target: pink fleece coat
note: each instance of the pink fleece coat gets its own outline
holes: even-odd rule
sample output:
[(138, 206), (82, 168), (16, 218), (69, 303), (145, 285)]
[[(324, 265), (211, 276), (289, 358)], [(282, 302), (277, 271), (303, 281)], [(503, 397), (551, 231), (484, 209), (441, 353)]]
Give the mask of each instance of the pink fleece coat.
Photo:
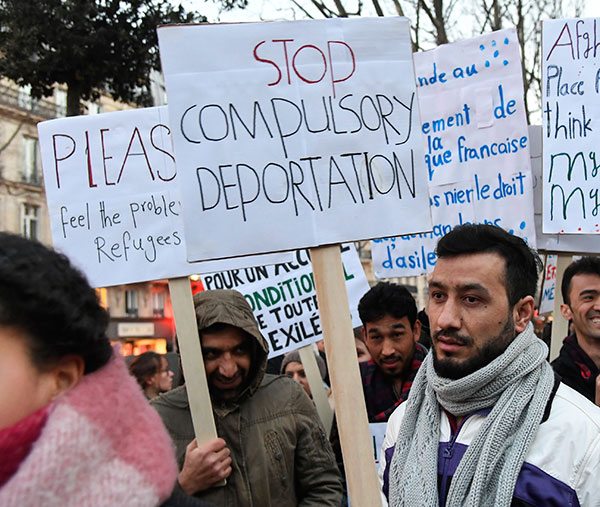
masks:
[(157, 413), (150, 406), (136, 382), (129, 374), (120, 353), (116, 349), (109, 363), (99, 370), (83, 377), (76, 387), (49, 406), (49, 416), (39, 437), (17, 471), (0, 490), (0, 505), (4, 507), (61, 507), (65, 506), (114, 507), (119, 505), (146, 507), (158, 505), (169, 497), (176, 479), (177, 468), (170, 439)]

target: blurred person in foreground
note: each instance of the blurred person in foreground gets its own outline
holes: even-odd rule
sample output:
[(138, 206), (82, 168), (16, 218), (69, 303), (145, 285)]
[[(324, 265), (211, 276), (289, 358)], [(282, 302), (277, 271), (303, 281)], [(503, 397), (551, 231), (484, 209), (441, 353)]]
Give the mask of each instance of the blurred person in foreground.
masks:
[(173, 372), (168, 369), (168, 362), (167, 358), (153, 351), (147, 351), (133, 358), (129, 366), (129, 371), (136, 379), (143, 391), (147, 399), (151, 400), (160, 394), (171, 390), (173, 382)]
[[(331, 449), (313, 403), (299, 384), (286, 376), (265, 374), (268, 352), (267, 342), (261, 334), (251, 309), (243, 295), (234, 290), (210, 290), (194, 295), (196, 316), (218, 438), (199, 444), (195, 439), (187, 393), (188, 385), (181, 386), (161, 395), (151, 402), (162, 418), (176, 446), (176, 453), (181, 469), (178, 478), (179, 487), (186, 493), (212, 502), (217, 505), (245, 506), (310, 507), (325, 506), (338, 507), (342, 497), (341, 482)], [(227, 480), (226, 486), (220, 485), (223, 479)]]
[(433, 347), (415, 378), (409, 399), (394, 412), (388, 422), (379, 470), (386, 501), (392, 506), (523, 506), (574, 505), (597, 506), (600, 475), (600, 409), (573, 390), (559, 382), (546, 359), (547, 347), (534, 333), (531, 319), (534, 308), (534, 297), (541, 264), (538, 256), (523, 240), (493, 225), (469, 225), (458, 226), (439, 240), (436, 252), (438, 259), (429, 280), (428, 312)]
[(564, 272), (561, 288), (564, 303), (560, 305), (563, 317), (571, 322), (569, 334), (564, 340), (559, 355), (552, 363), (553, 368), (560, 376), (562, 382), (580, 393), (596, 405), (600, 405), (600, 257), (586, 256), (570, 264)]
[(167, 432), (129, 374), (118, 349), (113, 350), (106, 335), (108, 316), (82, 274), (71, 266), (66, 257), (36, 242), (6, 233), (0, 233), (0, 504), (4, 507), (86, 505), (91, 507), (123, 505), (145, 507), (158, 505), (169, 499), (176, 481), (177, 467)]

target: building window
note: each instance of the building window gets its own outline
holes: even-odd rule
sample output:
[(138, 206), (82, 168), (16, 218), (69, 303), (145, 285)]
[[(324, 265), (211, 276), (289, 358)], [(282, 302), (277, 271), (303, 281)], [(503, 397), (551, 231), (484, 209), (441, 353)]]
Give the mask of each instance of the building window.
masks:
[(152, 292), (152, 298), (153, 316), (156, 317), (163, 318), (165, 315), (165, 296), (163, 292)]
[(55, 112), (57, 117), (65, 117), (67, 110), (67, 94), (66, 90), (55, 88)]
[(24, 203), (22, 206), (22, 235), (27, 238), (37, 240), (39, 239), (39, 206)]
[(128, 317), (138, 317), (138, 294), (137, 290), (126, 290), (125, 293), (125, 312)]
[(22, 109), (32, 110), (34, 102), (31, 93), (31, 85), (26, 85), (24, 86), (20, 86), (18, 92), (18, 103), (19, 107), (24, 108)]
[(89, 102), (88, 105), (88, 115), (91, 115), (100, 114), (103, 112), (103, 108), (101, 104)]
[(42, 182), (41, 169), (39, 147), (37, 138), (23, 136), (22, 153), (22, 181), (30, 184), (41, 185)]

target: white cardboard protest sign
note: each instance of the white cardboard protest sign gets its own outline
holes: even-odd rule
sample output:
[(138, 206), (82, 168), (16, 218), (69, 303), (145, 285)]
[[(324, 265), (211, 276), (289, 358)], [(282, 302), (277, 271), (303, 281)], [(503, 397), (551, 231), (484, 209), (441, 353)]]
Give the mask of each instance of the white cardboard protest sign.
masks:
[[(270, 347), (269, 357), (274, 357), (310, 344), (323, 339), (318, 309), (311, 263), (307, 249), (296, 251), (294, 261), (290, 262), (243, 269), (238, 269), (202, 276), (203, 285), (208, 290), (234, 285), (234, 289), (242, 293), (252, 308), (260, 329)], [(370, 289), (354, 244), (344, 244), (342, 248), (342, 257), (353, 326), (361, 325), (357, 310), (359, 299)]]
[(532, 247), (536, 244), (533, 210), (532, 180), (529, 157), (529, 140), (525, 113), (519, 45), (515, 29), (507, 29), (414, 54), (422, 132), (424, 137), (433, 225), (433, 232), (374, 240), (372, 250), (375, 275), (379, 278), (417, 275), (432, 271), (436, 261), (434, 250), (438, 239), (457, 225), (474, 222), (495, 224), (527, 240)]
[(538, 250), (547, 252), (586, 253), (590, 253), (594, 254), (598, 252), (598, 236), (591, 234), (549, 234), (543, 233), (542, 228), (543, 217), (542, 210), (542, 188), (543, 184), (542, 167), (542, 126), (530, 126), (529, 128), (531, 143), (531, 162), (533, 181), (535, 223), (536, 229), (536, 237)]
[(541, 297), (539, 307), (539, 313), (542, 314), (553, 312), (554, 308), (556, 285), (557, 263), (557, 256), (552, 254), (546, 256), (546, 262), (544, 268), (544, 277), (543, 279)]
[(546, 233), (600, 234), (600, 199), (598, 185), (598, 142), (600, 113), (598, 56), (600, 52), (597, 42), (600, 19), (564, 19), (560, 20), (545, 20), (542, 24), (542, 101), (543, 123), (543, 229)]
[(291, 260), (291, 253), (192, 264), (187, 261), (179, 195), (176, 183), (176, 168), (166, 107), (160, 107), (58, 119), (44, 122), (38, 125), (44, 175), (54, 246), (68, 255), (77, 266), (84, 271), (93, 286), (106, 286), (144, 281)]
[(402, 18), (359, 18), (249, 24), (166, 26), (158, 30), (181, 187), (187, 250), (191, 261), (300, 248), (423, 231), (431, 228), (423, 147), (415, 90), (408, 19)]

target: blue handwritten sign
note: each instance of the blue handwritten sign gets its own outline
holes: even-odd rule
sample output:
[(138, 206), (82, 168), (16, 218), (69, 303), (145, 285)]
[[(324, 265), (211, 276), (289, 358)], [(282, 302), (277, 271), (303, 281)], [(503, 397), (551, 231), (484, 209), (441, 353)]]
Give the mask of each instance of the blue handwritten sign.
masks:
[(533, 216), (533, 181), (530, 164), (530, 142), (525, 114), (519, 47), (515, 29), (495, 32), (414, 55), (418, 97), (429, 187), (433, 232), (374, 241), (372, 250), (375, 274), (381, 278), (416, 275), (431, 271), (436, 261), (434, 251), (438, 239), (455, 226), (466, 223), (488, 223), (497, 225), (523, 238), (535, 246), (536, 240)]

